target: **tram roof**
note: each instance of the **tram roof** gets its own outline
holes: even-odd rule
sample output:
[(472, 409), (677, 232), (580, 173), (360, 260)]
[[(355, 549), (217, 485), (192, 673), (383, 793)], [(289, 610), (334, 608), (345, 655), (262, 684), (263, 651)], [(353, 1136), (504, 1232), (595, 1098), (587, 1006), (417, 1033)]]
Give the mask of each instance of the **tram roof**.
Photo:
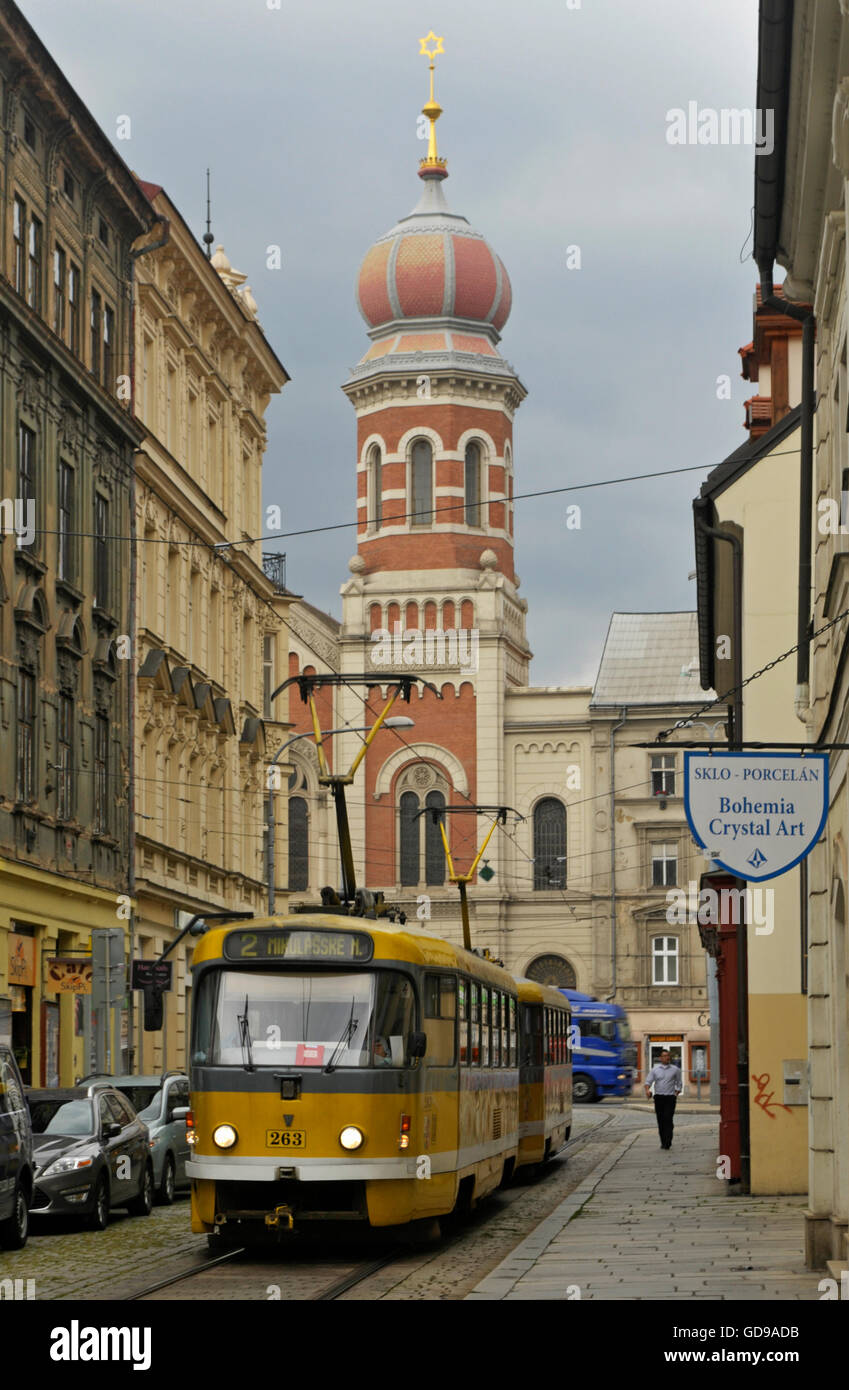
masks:
[(540, 1003), (559, 1008), (570, 1008), (570, 1001), (564, 997), (561, 991), (555, 987), (522, 977), (516, 977), (516, 983), (518, 987), (518, 996), (520, 1001), (526, 1003)]

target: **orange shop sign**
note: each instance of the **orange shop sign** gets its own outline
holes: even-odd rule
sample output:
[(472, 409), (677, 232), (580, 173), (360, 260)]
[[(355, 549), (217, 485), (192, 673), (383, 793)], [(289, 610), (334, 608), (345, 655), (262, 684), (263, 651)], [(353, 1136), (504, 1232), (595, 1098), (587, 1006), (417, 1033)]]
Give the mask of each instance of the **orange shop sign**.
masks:
[(35, 938), (10, 933), (8, 939), (8, 976), (10, 985), (25, 986), (35, 986)]
[(46, 988), (52, 992), (85, 995), (90, 995), (92, 991), (92, 981), (93, 965), (91, 957), (55, 957), (47, 961), (46, 970)]

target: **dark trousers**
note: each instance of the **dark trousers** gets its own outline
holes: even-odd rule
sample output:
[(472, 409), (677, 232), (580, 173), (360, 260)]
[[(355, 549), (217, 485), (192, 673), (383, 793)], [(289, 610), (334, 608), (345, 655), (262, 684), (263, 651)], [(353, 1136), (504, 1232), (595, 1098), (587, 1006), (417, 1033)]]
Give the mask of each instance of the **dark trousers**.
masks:
[(673, 1095), (654, 1095), (654, 1104), (661, 1146), (668, 1148), (671, 1146), (673, 1134), (673, 1120), (677, 1097)]

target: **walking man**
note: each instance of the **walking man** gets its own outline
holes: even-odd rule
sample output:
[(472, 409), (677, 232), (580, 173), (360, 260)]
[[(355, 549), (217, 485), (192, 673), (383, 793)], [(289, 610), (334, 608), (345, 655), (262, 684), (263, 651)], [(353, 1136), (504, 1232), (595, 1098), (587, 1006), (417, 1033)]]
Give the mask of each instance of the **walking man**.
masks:
[(662, 1050), (658, 1063), (651, 1069), (645, 1080), (645, 1089), (647, 1098), (651, 1096), (650, 1086), (654, 1084), (654, 1103), (661, 1147), (667, 1150), (671, 1148), (673, 1133), (673, 1122), (676, 1100), (682, 1089), (682, 1078), (680, 1068), (670, 1062), (670, 1054), (668, 1050)]

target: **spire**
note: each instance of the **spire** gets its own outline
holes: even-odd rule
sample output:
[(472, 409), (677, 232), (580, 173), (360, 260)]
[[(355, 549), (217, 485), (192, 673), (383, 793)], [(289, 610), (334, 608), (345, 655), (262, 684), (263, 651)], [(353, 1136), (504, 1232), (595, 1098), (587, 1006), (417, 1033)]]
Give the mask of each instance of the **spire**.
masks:
[(206, 226), (206, 232), (203, 237), (206, 249), (205, 252), (207, 259), (212, 259), (212, 246), (214, 239), (211, 229), (210, 177), (210, 171), (207, 167), (206, 174), (207, 209)]
[[(424, 179), (444, 179), (447, 175), (446, 160), (438, 155), (436, 136), (436, 123), (443, 110), (434, 98), (434, 57), (444, 52), (442, 36), (436, 36), (432, 29), (426, 36), (420, 39), (420, 55), (429, 57), (430, 85), (430, 93), (429, 100), (422, 109), (422, 114), (426, 116), (430, 123), (429, 143), (427, 156), (420, 161), (419, 176)], [(432, 40), (434, 47), (427, 47)]]

